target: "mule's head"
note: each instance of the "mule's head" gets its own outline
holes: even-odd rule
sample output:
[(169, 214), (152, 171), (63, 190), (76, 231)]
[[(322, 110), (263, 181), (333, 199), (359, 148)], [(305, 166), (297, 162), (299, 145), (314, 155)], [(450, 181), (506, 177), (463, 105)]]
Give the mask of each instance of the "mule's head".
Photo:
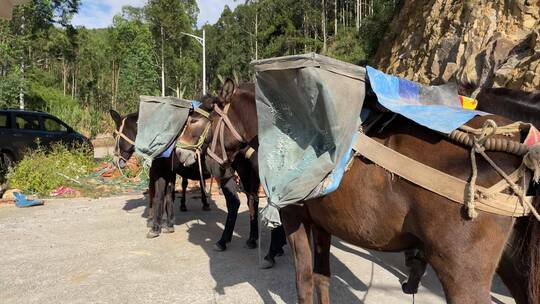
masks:
[(184, 128), (179, 138), (180, 144), (188, 146), (192, 146), (196, 145), (207, 130), (211, 125), (211, 114), (213, 110), (214, 105), (217, 101), (217, 97), (210, 95), (205, 95), (200, 99), (201, 104), (198, 108), (191, 111)]
[(135, 146), (134, 144), (137, 133), (137, 127), (138, 113), (132, 113), (123, 117), (117, 112), (113, 110), (110, 110), (110, 114), (115, 124), (115, 130), (114, 134), (115, 144), (113, 158), (114, 163), (121, 169), (122, 169), (126, 166), (127, 162), (131, 157), (135, 150)]

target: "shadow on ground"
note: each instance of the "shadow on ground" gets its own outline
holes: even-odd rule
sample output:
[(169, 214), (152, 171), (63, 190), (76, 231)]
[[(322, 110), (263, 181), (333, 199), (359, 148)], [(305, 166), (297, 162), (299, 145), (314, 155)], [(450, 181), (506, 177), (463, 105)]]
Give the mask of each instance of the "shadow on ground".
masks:
[[(216, 283), (214, 289), (217, 294), (224, 295), (228, 287), (246, 283), (251, 285), (257, 292), (264, 303), (275, 303), (276, 296), (286, 303), (293, 303), (297, 301), (295, 288), (289, 288), (295, 284), (293, 263), (289, 248), (285, 246), (285, 255), (277, 259), (277, 264), (274, 269), (266, 270), (259, 269), (259, 262), (266, 252), (269, 244), (269, 232), (264, 229), (261, 232), (261, 250), (252, 250), (245, 248), (244, 243), (248, 236), (249, 226), (249, 216), (247, 211), (240, 212), (236, 223), (235, 234), (226, 252), (217, 252), (213, 250), (214, 243), (220, 238), (227, 213), (218, 207), (212, 197), (208, 197), (212, 210), (207, 212), (201, 210), (200, 193), (198, 188), (187, 192), (187, 202), (188, 212), (179, 212), (180, 195), (176, 194), (175, 207), (175, 225), (187, 225), (188, 241), (201, 247), (209, 258), (209, 266), (212, 277)], [(373, 251), (362, 251), (352, 247), (334, 237), (332, 243), (333, 247), (371, 262), (372, 266), (371, 280), (365, 282), (352, 273), (347, 265), (331, 254), (331, 267), (332, 271), (331, 294), (332, 301), (338, 303), (364, 303), (373, 285), (373, 274), (375, 266), (383, 268), (394, 276), (396, 286), (400, 286), (406, 278), (407, 269), (404, 263), (404, 256), (398, 259), (388, 253)], [(428, 267), (428, 271), (422, 280), (422, 285), (432, 293), (445, 298), (437, 277), (432, 269)], [(122, 209), (128, 212), (141, 212), (137, 209), (144, 206), (142, 217), (148, 218), (147, 197), (128, 200)], [(508, 291), (494, 283), (493, 291), (499, 294), (508, 295)], [(498, 300), (493, 298), (494, 303), (503, 303)], [(386, 287), (377, 286), (378, 290)]]

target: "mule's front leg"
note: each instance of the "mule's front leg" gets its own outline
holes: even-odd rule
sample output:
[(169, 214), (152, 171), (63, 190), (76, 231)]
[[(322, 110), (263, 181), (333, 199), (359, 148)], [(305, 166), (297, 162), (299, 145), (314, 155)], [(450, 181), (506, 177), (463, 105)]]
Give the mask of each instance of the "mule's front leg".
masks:
[[(161, 228), (162, 216), (163, 212), (164, 198), (167, 186), (167, 182), (163, 175), (163, 172), (159, 172), (159, 170), (155, 170), (152, 174), (158, 175), (153, 177), (154, 185), (154, 194), (152, 199), (153, 211), (153, 217), (152, 226), (147, 234), (147, 238), (154, 238), (158, 236), (161, 232)], [(159, 161), (154, 161), (153, 166)]]
[(326, 304), (330, 302), (329, 296), (330, 278), (331, 273), (330, 268), (330, 257), (331, 235), (323, 229), (312, 224), (313, 237), (314, 239), (314, 283), (317, 294), (318, 302)]
[(182, 195), (180, 209), (183, 212), (187, 211), (186, 202), (186, 192), (188, 184), (188, 179), (184, 177), (182, 177)]
[(201, 196), (201, 200), (203, 205), (202, 208), (203, 211), (210, 211), (211, 209), (209, 204), (207, 200), (207, 195), (206, 197), (205, 189), (204, 180), (200, 179), (199, 181)]
[(166, 227), (163, 228), (163, 233), (174, 233), (174, 195), (175, 189), (176, 175), (174, 173), (167, 177), (167, 182), (165, 198), (164, 202), (167, 215)]
[(313, 302), (313, 277), (311, 243), (310, 237), (311, 233), (310, 228), (310, 224), (306, 210), (303, 206), (290, 205), (283, 208), (281, 212), (283, 225), (293, 256), (296, 275), (296, 285), (298, 296), (298, 302), (301, 304), (308, 304)]
[(226, 244), (231, 242), (240, 203), (237, 192), (236, 183), (233, 178), (229, 178), (221, 181), (221, 188), (225, 197), (226, 201), (227, 211), (227, 216), (225, 225), (223, 233), (221, 238), (215, 245), (214, 249), (218, 251), (222, 251), (226, 250)]

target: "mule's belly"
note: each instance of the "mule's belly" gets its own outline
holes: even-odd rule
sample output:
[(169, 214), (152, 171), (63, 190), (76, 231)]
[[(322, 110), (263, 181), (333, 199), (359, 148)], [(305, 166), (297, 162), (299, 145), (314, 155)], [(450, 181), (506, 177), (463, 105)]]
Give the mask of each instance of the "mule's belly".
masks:
[(408, 209), (407, 200), (400, 192), (399, 186), (392, 181), (392, 176), (379, 167), (365, 163), (360, 160), (356, 160), (351, 168), (345, 175), (339, 188), (334, 192), (324, 197), (306, 202), (306, 207), (314, 223), (328, 232), (352, 244), (366, 248), (387, 251), (397, 251), (406, 249), (414, 246), (414, 237), (403, 229)]

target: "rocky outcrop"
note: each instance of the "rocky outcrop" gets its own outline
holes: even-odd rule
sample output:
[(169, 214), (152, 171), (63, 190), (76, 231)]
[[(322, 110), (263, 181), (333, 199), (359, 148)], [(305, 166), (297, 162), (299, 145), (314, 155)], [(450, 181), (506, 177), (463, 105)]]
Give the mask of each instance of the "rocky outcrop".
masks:
[(471, 82), (480, 86), (516, 88), (530, 91), (540, 89), (540, 0), (406, 0), (392, 22), (388, 33), (382, 42), (374, 60), (374, 65), (386, 72), (428, 84), (447, 82), (456, 79), (462, 82)]

